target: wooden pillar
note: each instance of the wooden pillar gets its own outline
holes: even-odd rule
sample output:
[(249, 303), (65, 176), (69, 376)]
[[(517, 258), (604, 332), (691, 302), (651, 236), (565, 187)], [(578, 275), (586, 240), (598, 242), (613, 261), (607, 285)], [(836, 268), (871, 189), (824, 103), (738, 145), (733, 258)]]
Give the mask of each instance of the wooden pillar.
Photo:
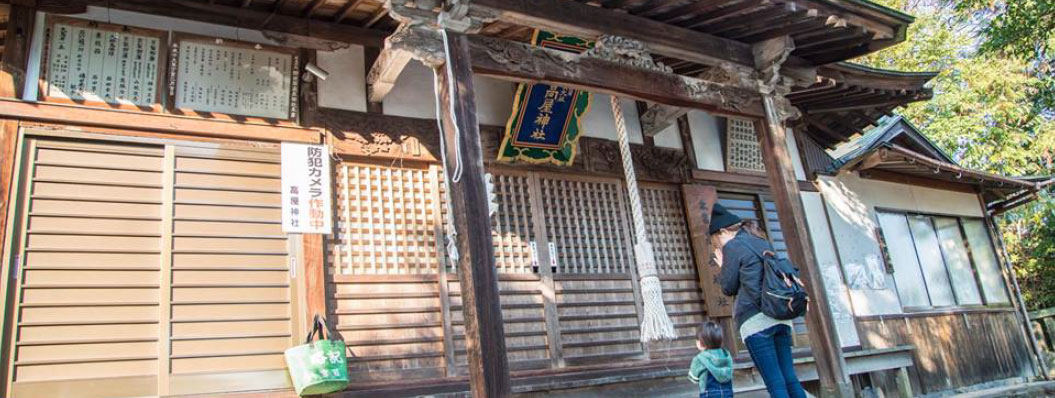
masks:
[[(3, 55), (0, 59), (0, 98), (19, 98), (22, 91), (28, 57), (28, 50), (35, 14), (34, 8), (20, 5), (10, 5)], [(7, 224), (6, 219), (12, 190), (11, 186), (15, 169), (14, 162), (18, 137), (19, 120), (0, 120), (0, 244), (5, 243)]]
[[(323, 235), (319, 234), (302, 234), (302, 252), (305, 287), (305, 302), (307, 310), (304, 320), (308, 323), (304, 326), (310, 326), (313, 316), (317, 314), (323, 316), (327, 316), (326, 299), (326, 289)], [(332, 320), (327, 319), (331, 326), (335, 326)]]
[(841, 354), (841, 346), (836, 332), (824, 283), (816, 261), (807, 226), (799, 189), (786, 139), (787, 134), (781, 109), (777, 108), (778, 94), (763, 94), (763, 103), (766, 115), (765, 121), (756, 121), (756, 131), (760, 138), (764, 161), (774, 200), (780, 215), (780, 221), (791, 260), (804, 270), (803, 276), (811, 301), (806, 318), (812, 352), (820, 379), (822, 398), (853, 398), (853, 390), (849, 380), (844, 359)]
[(469, 375), (473, 398), (501, 398), (510, 395), (510, 383), (488, 207), (485, 184), (481, 142), (475, 104), (468, 41), (464, 34), (448, 33), (447, 38), (447, 62), (438, 68), (442, 128), (442, 138), (446, 146), (445, 178), (449, 181), (451, 210), (457, 233), (456, 243), (459, 255), (457, 263), (463, 302)]
[(10, 5), (9, 16), (4, 44), (2, 60), (0, 64), (0, 96), (10, 98), (20, 98), (24, 87), (30, 42), (30, 37), (32, 33), (35, 19), (35, 8), (18, 5)]

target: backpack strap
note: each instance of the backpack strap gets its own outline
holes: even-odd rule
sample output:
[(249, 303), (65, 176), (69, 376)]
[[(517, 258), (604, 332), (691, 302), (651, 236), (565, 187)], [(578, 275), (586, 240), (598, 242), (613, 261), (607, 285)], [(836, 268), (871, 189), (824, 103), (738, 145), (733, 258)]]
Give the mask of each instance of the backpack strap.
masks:
[(738, 242), (742, 245), (746, 247), (761, 260), (765, 263), (765, 252), (772, 253), (774, 257), (777, 256), (775, 252), (771, 250), (767, 250), (763, 252), (759, 252), (756, 248), (746, 242)]

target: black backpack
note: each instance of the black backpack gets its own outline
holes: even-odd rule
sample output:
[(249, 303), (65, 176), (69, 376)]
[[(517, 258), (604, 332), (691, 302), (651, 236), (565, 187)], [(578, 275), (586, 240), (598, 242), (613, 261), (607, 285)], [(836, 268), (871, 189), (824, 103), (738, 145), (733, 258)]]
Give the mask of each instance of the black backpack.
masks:
[(788, 259), (779, 257), (773, 251), (767, 250), (761, 253), (749, 245), (744, 244), (761, 259), (763, 266), (763, 274), (759, 305), (762, 313), (777, 320), (791, 320), (804, 315), (808, 309), (809, 299), (799, 275), (799, 270)]

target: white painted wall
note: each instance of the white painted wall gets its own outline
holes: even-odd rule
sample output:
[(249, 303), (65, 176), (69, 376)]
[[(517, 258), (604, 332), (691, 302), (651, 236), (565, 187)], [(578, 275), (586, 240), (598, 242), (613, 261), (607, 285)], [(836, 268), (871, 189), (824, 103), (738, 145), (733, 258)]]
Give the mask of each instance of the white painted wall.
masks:
[(410, 61), (399, 76), (395, 85), (382, 101), (384, 114), (398, 116), (431, 119), (436, 119), (436, 110), (433, 73), (429, 68), (416, 61)]
[(802, 192), (802, 198), (807, 224), (815, 251), (815, 257), (824, 282), (834, 323), (842, 347), (850, 347), (860, 345), (860, 341), (857, 332), (854, 320), (854, 313), (850, 296), (842, 275), (842, 271), (830, 231), (823, 198), (820, 193), (812, 192)]
[(792, 129), (788, 128), (786, 132), (786, 140), (796, 177), (799, 181), (806, 181), (806, 174), (797, 144), (797, 141)]
[[(611, 107), (610, 96), (603, 94), (592, 94), (591, 105), (582, 121), (584, 136), (600, 138), (616, 141), (618, 137), (615, 126), (614, 118)], [(633, 100), (621, 98), (620, 102), (624, 116), (630, 142), (639, 144), (643, 142), (636, 104)]]
[[(857, 315), (872, 315), (901, 313), (901, 308), (892, 277), (882, 272), (883, 277), (878, 276), (876, 269), (883, 270), (882, 254), (874, 232), (876, 227), (876, 208), (916, 212), (948, 214), (964, 216), (981, 217), (983, 212), (975, 195), (916, 186), (863, 179), (855, 173), (843, 173), (836, 177), (821, 176), (819, 180), (821, 191), (827, 204), (827, 211), (836, 240), (835, 244), (841, 257), (845, 277), (849, 286), (852, 300)], [(877, 281), (870, 282), (869, 275), (876, 276)]]
[[(417, 61), (411, 61), (404, 69), (390, 93), (383, 99), (383, 109), (385, 114), (389, 115), (430, 119), (436, 119), (436, 112), (433, 71)], [(473, 80), (478, 121), (482, 125), (505, 126), (511, 112), (514, 92), (516, 87), (514, 83), (482, 77), (474, 76)]]
[(653, 137), (655, 146), (659, 147), (683, 150), (683, 145), (677, 123), (675, 122), (657, 134)]
[(691, 133), (693, 148), (695, 152), (699, 169), (718, 171), (725, 171), (725, 165), (720, 137), (722, 130), (722, 125), (719, 118), (705, 112), (699, 111), (689, 111), (688, 116), (689, 126)]
[(335, 51), (317, 51), (317, 62), (320, 67), (330, 73), (329, 78), (318, 82), (319, 107), (333, 108), (363, 112), (367, 111), (366, 71), (363, 47), (355, 45), (348, 48)]
[(479, 124), (495, 126), (505, 126), (511, 114), (514, 96), (517, 83), (476, 76), (473, 79), (478, 120)]
[(855, 314), (859, 316), (902, 313), (901, 307), (892, 276), (886, 274), (879, 245), (874, 232), (876, 225), (873, 205), (867, 196), (845, 184), (837, 178), (823, 176), (818, 179), (821, 192), (825, 200), (827, 214), (840, 258), (844, 277), (848, 284)]

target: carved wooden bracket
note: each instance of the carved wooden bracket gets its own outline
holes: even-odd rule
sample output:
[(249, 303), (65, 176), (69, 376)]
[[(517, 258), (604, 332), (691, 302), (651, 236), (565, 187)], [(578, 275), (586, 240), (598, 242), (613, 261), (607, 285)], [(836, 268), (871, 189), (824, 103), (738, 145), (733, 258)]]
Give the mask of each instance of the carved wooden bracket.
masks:
[(642, 133), (646, 136), (651, 137), (661, 132), (674, 123), (682, 116), (688, 113), (689, 108), (669, 106), (658, 104), (652, 104), (639, 117), (642, 129)]
[(385, 46), (372, 66), (367, 76), (367, 82), (369, 90), (369, 101), (374, 102), (380, 102), (393, 88), (402, 71), (411, 60), (417, 60), (432, 68), (444, 63), (444, 51), (441, 37), (438, 31), (424, 26), (421, 21), (403, 22), (392, 35), (385, 39)]
[(760, 74), (760, 78), (758, 82), (758, 88), (763, 97), (766, 108), (767, 115), (775, 117), (782, 123), (790, 119), (796, 119), (802, 116), (800, 112), (785, 96), (791, 92), (791, 86), (796, 82), (781, 75), (781, 69), (795, 48), (794, 40), (789, 36), (782, 36), (754, 44), (753, 53), (755, 57), (755, 62)]
[(319, 108), (315, 116), (317, 126), (326, 129), (334, 139), (331, 143), (339, 154), (395, 159), (426, 161), (435, 161), (439, 159), (439, 137), (436, 124), (434, 120), (408, 118), (327, 108)]
[[(638, 179), (667, 182), (683, 182), (688, 172), (688, 159), (684, 152), (676, 149), (653, 147), (631, 144), (631, 154)], [(622, 158), (616, 141), (583, 137), (581, 144), (584, 148), (584, 152), (587, 170), (596, 173), (622, 176), (623, 172)]]
[(597, 40), (594, 47), (582, 53), (582, 56), (596, 58), (627, 65), (648, 70), (667, 73), (673, 73), (672, 68), (661, 63), (654, 61), (651, 55), (642, 43), (638, 41), (622, 37), (610, 35), (606, 35)]

